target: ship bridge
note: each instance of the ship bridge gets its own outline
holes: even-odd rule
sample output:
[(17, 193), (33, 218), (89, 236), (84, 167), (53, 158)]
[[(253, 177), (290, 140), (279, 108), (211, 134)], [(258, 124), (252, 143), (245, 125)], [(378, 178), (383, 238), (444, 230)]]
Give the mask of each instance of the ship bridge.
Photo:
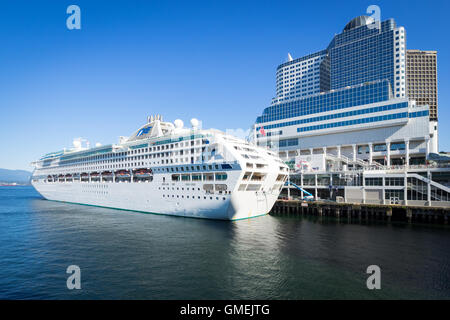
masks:
[(148, 122), (137, 130), (127, 141), (134, 141), (146, 139), (152, 137), (158, 137), (166, 135), (172, 133), (175, 128), (174, 124), (167, 122), (163, 122), (162, 115), (156, 115), (148, 118)]

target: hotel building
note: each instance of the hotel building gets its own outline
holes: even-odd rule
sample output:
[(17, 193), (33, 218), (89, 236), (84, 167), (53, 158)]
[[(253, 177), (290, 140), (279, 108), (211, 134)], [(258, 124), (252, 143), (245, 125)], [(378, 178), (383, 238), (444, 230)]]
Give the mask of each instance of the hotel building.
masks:
[(430, 121), (438, 121), (437, 90), (437, 52), (435, 51), (407, 50), (406, 59), (407, 94), (408, 98), (415, 100), (418, 105), (429, 105)]
[[(406, 204), (430, 205), (437, 201), (450, 202), (450, 177), (440, 175), (440, 180), (444, 185), (431, 181), (432, 173), (427, 165), (429, 154), (438, 152), (436, 122), (430, 120), (430, 104), (422, 100), (409, 98), (407, 65), (406, 32), (404, 28), (397, 26), (393, 19), (377, 22), (366, 16), (360, 16), (350, 21), (339, 34), (335, 35), (326, 49), (297, 59), (289, 57), (288, 61), (278, 66), (276, 74), (276, 95), (270, 104), (257, 119), (254, 127), (257, 143), (277, 151), (282, 159), (298, 172), (299, 177), (291, 176), (299, 186), (321, 198), (341, 196), (346, 201), (383, 203), (390, 201)], [(397, 178), (398, 173), (402, 179), (401, 185), (392, 186), (384, 179)], [(373, 185), (371, 178), (372, 173), (383, 180)], [(415, 186), (427, 184), (427, 191), (421, 187), (420, 192)], [(436, 188), (445, 193), (427, 194), (431, 192)], [(392, 174), (394, 168), (403, 171)], [(415, 166), (416, 170), (412, 173), (408, 170)], [(370, 191), (370, 185), (376, 189)]]

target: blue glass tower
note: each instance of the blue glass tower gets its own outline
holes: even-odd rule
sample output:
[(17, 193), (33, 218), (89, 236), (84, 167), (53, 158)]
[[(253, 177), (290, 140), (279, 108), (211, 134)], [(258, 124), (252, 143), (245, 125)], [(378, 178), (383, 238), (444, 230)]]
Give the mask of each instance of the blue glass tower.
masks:
[[(406, 34), (403, 27), (397, 28), (395, 21), (391, 19), (381, 22), (375, 22), (371, 17), (361, 16), (351, 20), (344, 28), (342, 32), (334, 37), (326, 49), (304, 57), (288, 61), (278, 66), (277, 71), (277, 93), (271, 104), (256, 121), (257, 125), (294, 117), (352, 107), (364, 104), (386, 101), (392, 98), (406, 98), (405, 71)], [(268, 128), (275, 128), (283, 125), (267, 124)]]
[(394, 51), (395, 23), (393, 19), (385, 21), (377, 25), (367, 17), (363, 16), (354, 19), (348, 23), (341, 34), (336, 35), (330, 44), (328, 50), (330, 65), (330, 89), (336, 89), (377, 80), (389, 80), (392, 88), (394, 88), (395, 76), (394, 67), (395, 69)]

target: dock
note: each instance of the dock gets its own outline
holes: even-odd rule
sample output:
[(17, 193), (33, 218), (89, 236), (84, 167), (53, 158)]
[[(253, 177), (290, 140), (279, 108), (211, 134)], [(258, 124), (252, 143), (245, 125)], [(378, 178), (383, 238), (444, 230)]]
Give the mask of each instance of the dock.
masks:
[(270, 213), (272, 215), (296, 215), (300, 216), (305, 215), (323, 217), (345, 218), (349, 220), (362, 221), (384, 221), (389, 222), (394, 221), (412, 223), (424, 223), (443, 224), (447, 225), (449, 223), (450, 209), (441, 207), (417, 206), (410, 206), (386, 204), (368, 204), (340, 203), (328, 201), (312, 201), (290, 200), (277, 200)]

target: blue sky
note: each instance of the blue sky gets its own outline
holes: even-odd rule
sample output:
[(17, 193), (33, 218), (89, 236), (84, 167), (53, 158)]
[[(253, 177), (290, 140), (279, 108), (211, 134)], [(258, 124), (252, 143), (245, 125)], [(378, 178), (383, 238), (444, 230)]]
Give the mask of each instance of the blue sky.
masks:
[[(203, 127), (220, 129), (239, 128), (247, 129), (275, 95), (275, 72), (277, 65), (285, 61), (289, 51), (294, 58), (324, 49), (335, 33), (339, 33), (349, 20), (364, 13), (370, 4), (380, 5), (382, 21), (392, 17), (407, 30), (407, 49), (438, 50), (440, 150), (450, 151), (450, 127), (445, 124), (450, 121), (449, 101), (450, 63), (447, 18), (450, 7), (449, 1), (255, 1), (66, 1), (2, 1), (0, 13), (0, 110), (0, 168), (31, 170), (29, 163), (45, 153), (71, 146), (74, 137), (83, 137), (94, 143), (116, 143), (121, 135), (129, 135), (145, 122), (147, 115), (161, 113), (170, 121), (180, 118), (187, 122), (193, 116), (203, 121)], [(81, 30), (67, 30), (66, 25), (66, 7), (76, 3), (81, 9)]]

